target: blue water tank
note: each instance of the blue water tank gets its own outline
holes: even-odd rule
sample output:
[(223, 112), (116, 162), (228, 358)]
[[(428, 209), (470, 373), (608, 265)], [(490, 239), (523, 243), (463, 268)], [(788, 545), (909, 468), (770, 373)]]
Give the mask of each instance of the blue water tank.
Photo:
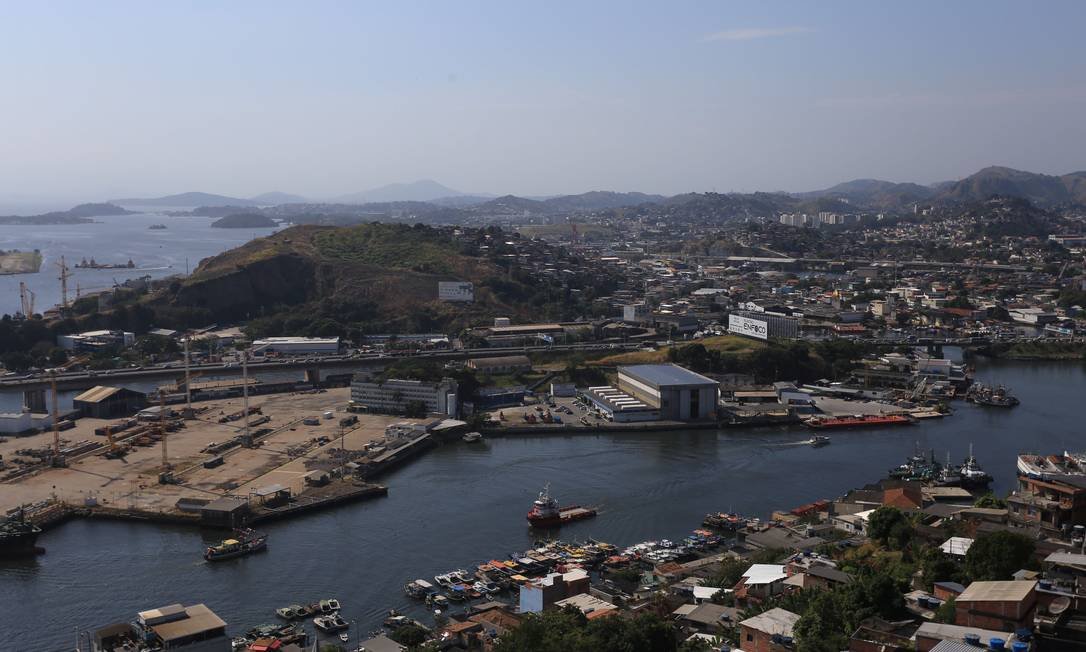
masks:
[(1005, 640), (1000, 638), (991, 638), (989, 642), (989, 646), (991, 650), (1003, 650), (1005, 646)]
[(1027, 652), (1030, 646), (1026, 643), (1021, 641), (1016, 641), (1012, 643), (1012, 652)]
[(965, 642), (969, 645), (978, 646), (980, 645), (980, 636), (977, 634), (966, 634), (964, 637)]

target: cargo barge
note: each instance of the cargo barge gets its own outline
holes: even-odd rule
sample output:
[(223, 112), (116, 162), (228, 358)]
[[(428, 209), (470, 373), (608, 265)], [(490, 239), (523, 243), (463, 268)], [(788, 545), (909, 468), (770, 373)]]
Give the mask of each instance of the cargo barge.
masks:
[(832, 429), (894, 425), (906, 425), (914, 423), (910, 417), (902, 415), (851, 415), (853, 416), (830, 417), (811, 417), (803, 421), (810, 428), (819, 429)]

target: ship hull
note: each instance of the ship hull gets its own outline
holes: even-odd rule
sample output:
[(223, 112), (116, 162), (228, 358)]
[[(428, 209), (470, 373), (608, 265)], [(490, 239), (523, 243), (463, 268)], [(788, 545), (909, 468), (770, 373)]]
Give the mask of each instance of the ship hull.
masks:
[(527, 518), (532, 527), (543, 528), (557, 527), (567, 523), (596, 516), (596, 510), (577, 506), (572, 506), (559, 509), (559, 515), (545, 516), (537, 516), (529, 515)]
[(222, 553), (205, 553), (205, 561), (221, 561), (244, 556), (265, 550), (267, 546), (266, 542), (261, 542), (244, 548), (233, 551)]
[(889, 416), (864, 419), (812, 419), (805, 422), (808, 427), (819, 430), (871, 427), (893, 425), (908, 425), (912, 423), (912, 420), (906, 417), (899, 417)]
[(35, 545), (40, 532), (30, 532), (23, 534), (10, 535), (0, 538), (0, 558), (8, 558), (28, 556), (39, 554), (43, 551)]

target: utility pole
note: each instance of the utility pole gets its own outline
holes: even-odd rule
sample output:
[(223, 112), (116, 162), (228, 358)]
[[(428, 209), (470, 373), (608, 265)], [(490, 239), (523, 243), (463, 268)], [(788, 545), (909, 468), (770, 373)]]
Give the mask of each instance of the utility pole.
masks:
[(165, 405), (165, 395), (163, 390), (159, 388), (159, 433), (161, 438), (162, 448), (162, 464), (163, 472), (167, 472), (170, 468), (168, 460), (167, 435), (165, 424), (165, 418), (166, 414)]
[(184, 339), (184, 354), (185, 376), (186, 410), (185, 418), (192, 419), (194, 415), (191, 405), (191, 394), (190, 357), (190, 353), (189, 349), (191, 336), (187, 335)]
[(59, 466), (63, 466), (63, 461), (60, 454), (60, 442), (58, 420), (58, 399), (57, 392), (56, 371), (50, 374), (52, 397), (52, 416), (54, 465)]
[(243, 391), (243, 411), (244, 427), (243, 442), (246, 447), (251, 447), (252, 443), (249, 424), (249, 402), (248, 398), (247, 351), (242, 351)]

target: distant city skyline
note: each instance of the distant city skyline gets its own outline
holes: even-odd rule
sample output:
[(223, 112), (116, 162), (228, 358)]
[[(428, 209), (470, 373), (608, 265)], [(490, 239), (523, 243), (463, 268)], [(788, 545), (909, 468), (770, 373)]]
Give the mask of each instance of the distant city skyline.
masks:
[(0, 33), (11, 55), (0, 61), (7, 101), (0, 104), (0, 208), (200, 191), (244, 198), (275, 190), (323, 200), (391, 184), (431, 179), (461, 192), (539, 196), (607, 190), (670, 194), (689, 192), (811, 191), (861, 177), (927, 183), (959, 179), (991, 164), (1054, 175), (1086, 169), (1086, 48), (1077, 31), (1086, 18), (1086, 5), (1077, 2), (837, 3), (603, 3), (514, 6), (502, 3), (305, 3), (251, 2), (186, 4), (73, 1), (8, 5)]

